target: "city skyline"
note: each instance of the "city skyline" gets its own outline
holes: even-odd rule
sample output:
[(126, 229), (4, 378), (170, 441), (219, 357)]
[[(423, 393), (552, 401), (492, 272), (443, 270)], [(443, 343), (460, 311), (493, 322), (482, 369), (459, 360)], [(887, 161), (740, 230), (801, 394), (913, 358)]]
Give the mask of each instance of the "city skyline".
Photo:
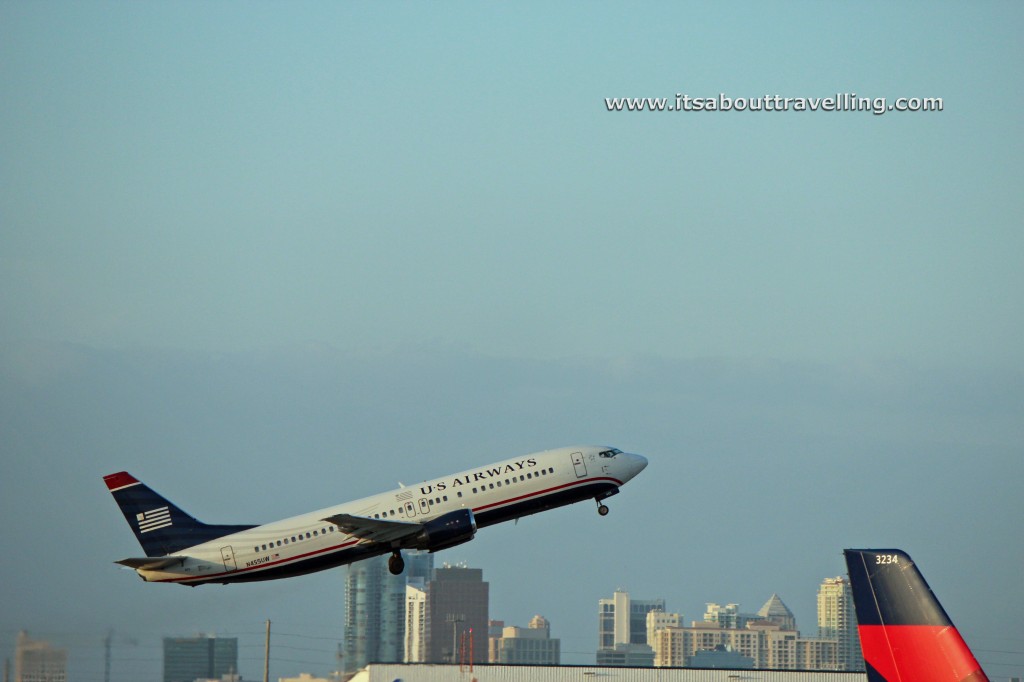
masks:
[[(309, 673), (316, 677), (330, 677), (336, 671), (340, 660), (345, 672), (350, 672), (344, 658), (337, 656), (343, 649), (347, 637), (339, 632), (336, 639), (332, 639), (329, 633), (321, 632), (311, 635), (280, 634), (272, 629), (271, 644), (272, 662), (284, 659), (291, 660), (288, 651), (299, 650), (310, 650), (310, 646), (297, 646), (297, 643), (335, 642), (334, 646), (322, 645), (319, 662), (310, 664), (310, 668), (290, 668), (284, 665), (281, 677), (297, 676), (301, 673)], [(245, 680), (257, 680), (262, 678), (263, 655), (262, 651), (264, 632), (257, 629), (244, 633), (214, 630), (206, 632), (167, 634), (168, 633), (152, 635), (159, 639), (161, 648), (166, 648), (168, 640), (190, 640), (196, 638), (229, 638), (247, 642), (238, 646), (250, 649), (249, 666), (243, 665), (244, 658), (239, 658), (239, 670)], [(587, 652), (574, 649), (571, 653), (592, 660), (567, 662), (563, 661), (563, 665), (580, 665), (593, 664), (593, 658), (599, 649), (598, 644), (601, 620), (596, 610), (593, 621), (594, 633), (564, 632), (558, 627), (558, 615), (543, 614), (539, 608), (534, 615), (542, 615), (549, 624), (551, 635), (563, 641), (572, 641), (589, 640), (593, 645), (591, 651)], [(340, 582), (337, 596), (342, 603), (342, 610), (349, 609), (345, 603), (346, 585), (351, 585), (354, 575), (363, 576), (369, 572), (377, 577), (370, 580), (374, 584), (380, 580), (391, 583), (395, 578), (386, 572), (386, 557), (375, 558), (330, 571), (344, 574), (344, 579)], [(675, 612), (671, 605), (676, 601), (674, 597), (660, 598), (652, 599), (645, 598), (634, 600), (655, 609), (662, 608), (668, 613)], [(411, 564), (418, 567), (423, 562), (423, 567), (416, 570), (421, 572), (429, 566), (434, 555), (413, 553), (411, 557)], [(701, 618), (684, 618), (684, 626), (707, 620), (708, 614), (706, 608), (692, 613), (701, 613)], [(130, 639), (123, 635), (117, 637), (115, 628), (109, 633), (98, 635), (101, 648), (105, 637), (112, 637), (115, 642)], [(275, 649), (275, 643), (279, 637), (285, 637), (287, 641), (283, 644), (285, 655), (281, 657)], [(714, 606), (723, 608), (719, 602), (695, 601), (692, 596), (686, 600), (689, 604), (699, 603), (706, 607)], [(805, 629), (800, 631), (803, 636), (814, 638), (818, 636), (818, 626), (816, 622), (813, 633)], [(117, 668), (119, 657), (115, 655), (112, 682), (118, 682), (119, 672)], [(727, 602), (729, 612), (740, 613), (738, 602)], [(834, 576), (828, 576), (818, 581), (813, 591), (820, 589), (823, 582), (834, 581)], [(115, 645), (115, 649), (137, 649), (140, 643), (136, 640), (133, 644), (119, 646)], [(773, 591), (763, 606), (767, 607), (775, 600), (780, 598), (778, 594)], [(464, 561), (453, 564), (445, 562), (442, 568), (464, 566)], [(631, 632), (640, 621), (637, 615), (629, 627)], [(87, 678), (101, 680), (103, 675), (97, 676), (95, 669)], [(595, 603), (613, 601), (605, 597), (600, 597)], [(72, 639), (79, 640), (87, 633), (77, 633)], [(741, 614), (748, 617), (757, 615), (752, 612)], [(520, 625), (502, 618), (508, 625)], [(350, 570), (352, 566), (356, 567), (355, 575)], [(70, 676), (67, 682), (77, 682)], [(485, 656), (487, 649), (486, 644), (482, 650)], [(161, 657), (156, 663), (164, 665)], [(68, 638), (66, 634), (56, 639)], [(476, 567), (465, 567), (467, 571)], [(259, 649), (258, 653), (251, 653), (255, 649)], [(389, 592), (385, 588), (381, 594)], [(156, 677), (153, 682), (160, 682)], [(800, 620), (797, 618), (798, 630)], [(534, 619), (530, 618), (526, 623)], [(75, 662), (71, 661), (73, 667)]]

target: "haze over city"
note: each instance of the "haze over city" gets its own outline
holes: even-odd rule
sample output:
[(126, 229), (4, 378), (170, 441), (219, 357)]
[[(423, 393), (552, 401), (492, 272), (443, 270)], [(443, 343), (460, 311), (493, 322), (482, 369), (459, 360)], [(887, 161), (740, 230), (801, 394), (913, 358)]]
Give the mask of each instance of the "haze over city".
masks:
[[(1023, 502), (1024, 460), (1024, 305), (1021, 91), (1011, 85), (1023, 60), (1020, 4), (889, 4), (481, 5), (1, 3), (0, 8), (0, 360), (1, 636), (11, 652), (19, 629), (69, 648), (69, 682), (103, 680), (103, 637), (113, 628), (112, 682), (160, 679), (160, 637), (201, 632), (240, 637), (243, 677), (262, 675), (262, 624), (270, 618), (279, 634), (270, 676), (333, 671), (344, 614), (343, 569), (263, 584), (187, 588), (147, 584), (112, 562), (140, 552), (101, 476), (126, 469), (205, 522), (262, 523), (549, 447), (598, 442), (646, 456), (650, 466), (614, 498), (604, 518), (587, 502), (488, 529), (435, 559), (480, 567), (491, 586), (491, 616), (519, 626), (542, 613), (562, 642), (564, 663), (593, 663), (598, 601), (621, 588), (699, 620), (706, 602), (736, 603), (753, 612), (777, 592), (811, 634), (820, 580), (843, 574), (843, 547), (897, 546), (911, 552), (992, 679), (1024, 670)], [(943, 98), (942, 112), (615, 112), (606, 97), (673, 97), (689, 96)]]

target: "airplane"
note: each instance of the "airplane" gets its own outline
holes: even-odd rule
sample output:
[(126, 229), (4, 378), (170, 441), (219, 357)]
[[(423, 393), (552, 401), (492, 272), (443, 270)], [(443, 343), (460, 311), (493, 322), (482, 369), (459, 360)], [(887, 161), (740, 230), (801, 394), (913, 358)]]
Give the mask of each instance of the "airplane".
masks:
[(603, 501), (619, 492), (619, 488), (642, 471), (648, 463), (645, 457), (604, 446), (577, 446), (544, 451), (480, 467), (263, 525), (218, 525), (201, 523), (124, 470), (103, 478), (147, 556), (123, 559), (115, 563), (134, 569), (144, 581), (190, 585), (260, 581), (296, 576), (334, 567), (390, 552), (389, 571), (396, 576), (404, 571), (403, 548), (437, 552), (472, 540), (477, 529), (593, 498), (602, 517), (610, 511)]
[(988, 678), (908, 554), (898, 549), (845, 549), (844, 553), (850, 579), (859, 635), (866, 666), (868, 682), (988, 682)]

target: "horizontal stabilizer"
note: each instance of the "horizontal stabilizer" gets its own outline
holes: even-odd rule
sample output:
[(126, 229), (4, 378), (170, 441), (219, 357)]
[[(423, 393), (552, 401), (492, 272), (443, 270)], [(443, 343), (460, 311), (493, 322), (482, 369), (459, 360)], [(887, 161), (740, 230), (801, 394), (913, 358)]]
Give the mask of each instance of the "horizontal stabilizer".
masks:
[(169, 557), (158, 557), (128, 558), (117, 561), (115, 563), (135, 569), (156, 570), (176, 564), (183, 563), (186, 557), (174, 556)]
[(422, 529), (422, 524), (384, 520), (346, 514), (336, 514), (322, 520), (335, 524), (342, 531), (351, 536), (374, 542), (389, 543), (397, 542), (417, 535)]

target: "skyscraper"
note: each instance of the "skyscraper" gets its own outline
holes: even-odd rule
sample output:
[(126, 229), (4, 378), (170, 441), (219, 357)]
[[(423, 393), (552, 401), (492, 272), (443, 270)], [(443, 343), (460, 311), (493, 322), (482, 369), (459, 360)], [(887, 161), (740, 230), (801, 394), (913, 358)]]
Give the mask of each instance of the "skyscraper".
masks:
[(430, 553), (408, 552), (406, 558), (406, 570), (402, 575), (393, 576), (388, 569), (386, 555), (350, 564), (347, 568), (345, 588), (346, 602), (345, 630), (342, 648), (342, 670), (348, 677), (372, 662), (387, 663), (403, 662), (406, 657), (406, 629), (407, 581), (427, 578), (432, 571), (433, 557)]
[(629, 593), (618, 589), (611, 599), (599, 599), (599, 642), (597, 654), (597, 665), (653, 665), (653, 651), (647, 642), (647, 614), (652, 611), (665, 611), (665, 599), (645, 600), (631, 599)]
[(238, 674), (238, 647), (237, 638), (225, 638), (199, 636), (184, 638), (163, 638), (164, 655), (163, 682), (192, 682), (197, 679), (211, 679)]
[(482, 579), (482, 569), (446, 565), (434, 571), (434, 578), (427, 585), (427, 660), (431, 662), (464, 662), (486, 663), (488, 656), (489, 584)]
[(856, 617), (852, 600), (852, 593), (849, 581), (845, 577), (825, 578), (819, 589), (817, 597), (818, 631), (818, 638), (836, 640), (836, 658), (840, 670), (859, 671), (865, 668), (858, 635)]
[(427, 610), (427, 591), (426, 582), (421, 578), (408, 579), (406, 590), (406, 614), (404, 656), (404, 663), (418, 663), (427, 662), (427, 650), (426, 645), (429, 622)]
[(18, 635), (16, 643), (14, 677), (14, 682), (66, 682), (67, 650), (52, 647), (49, 642), (32, 640), (25, 631), (21, 631)]
[(655, 644), (658, 630), (668, 628), (676, 628), (684, 626), (683, 615), (679, 613), (667, 613), (663, 611), (651, 611), (647, 613), (646, 622), (647, 644), (653, 648)]
[(791, 611), (782, 601), (777, 594), (773, 594), (757, 613), (758, 617), (765, 620), (779, 625), (783, 630), (794, 631), (798, 630), (794, 615)]

